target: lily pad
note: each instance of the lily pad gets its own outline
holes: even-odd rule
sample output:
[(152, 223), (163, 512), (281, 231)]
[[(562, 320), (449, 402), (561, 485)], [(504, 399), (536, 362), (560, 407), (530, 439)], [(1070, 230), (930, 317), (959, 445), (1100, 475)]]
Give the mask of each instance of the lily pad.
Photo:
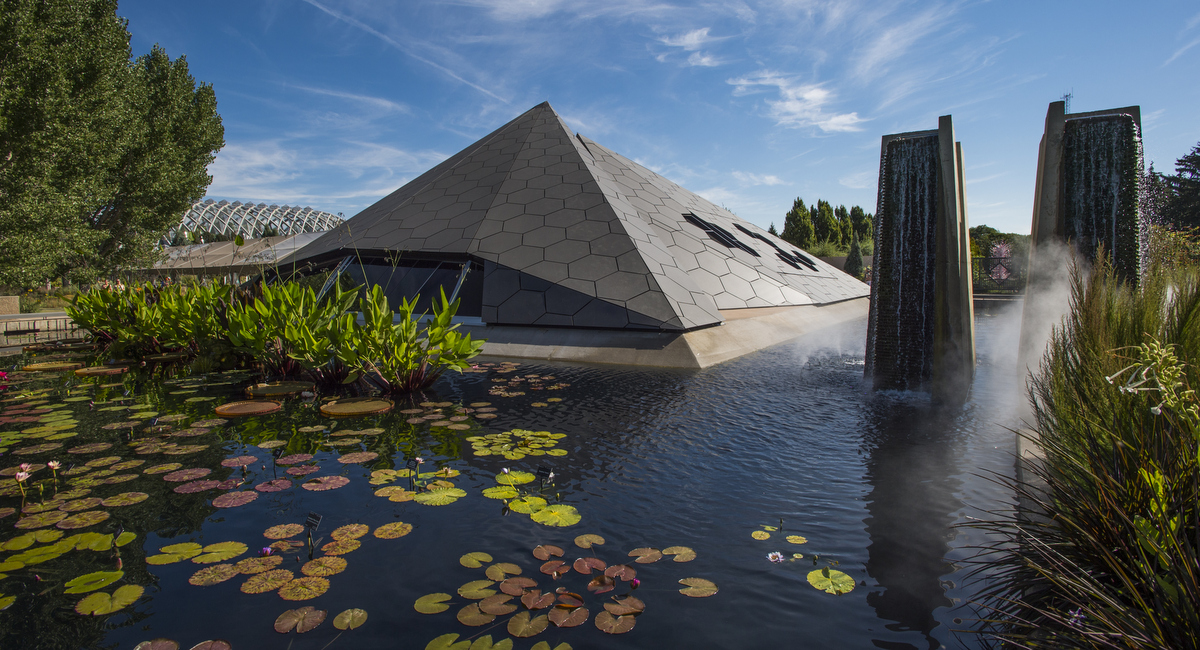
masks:
[(247, 545), (240, 542), (231, 541), (212, 544), (204, 547), (202, 554), (192, 558), (192, 563), (203, 564), (207, 564), (224, 561), (236, 557), (245, 553), (248, 549)]
[(384, 398), (354, 398), (330, 401), (320, 406), (321, 415), (337, 418), (346, 417), (355, 417), (385, 413), (393, 408), (393, 402)]
[(413, 528), (412, 524), (401, 522), (395, 522), (383, 525), (375, 529), (373, 533), (374, 536), (381, 539), (393, 539), (405, 536), (411, 532)]
[(493, 596), (497, 594), (496, 590), (489, 588), (495, 585), (495, 582), (491, 580), (475, 580), (467, 583), (458, 588), (457, 593), (462, 597), (473, 600), (479, 600)]
[(489, 579), (499, 582), (504, 580), (510, 576), (520, 575), (523, 572), (520, 566), (510, 563), (498, 563), (490, 566), (486, 569), (485, 574)]
[(587, 589), (591, 592), (597, 595), (609, 592), (615, 590), (615, 579), (607, 575), (598, 575), (591, 580), (587, 585)]
[(526, 577), (519, 576), (506, 579), (500, 585), (500, 590), (506, 594), (514, 596), (522, 596), (526, 590), (536, 587), (537, 585), (536, 581)]
[(556, 597), (554, 593), (542, 593), (538, 588), (527, 592), (521, 596), (521, 602), (528, 610), (535, 610), (544, 609), (553, 605)]
[(258, 594), (276, 590), (293, 580), (294, 576), (292, 571), (284, 569), (276, 569), (253, 575), (241, 585), (240, 590), (245, 593), (252, 594)]
[(104, 592), (93, 593), (78, 602), (75, 607), (76, 612), (82, 615), (105, 615), (119, 610), (137, 601), (144, 592), (144, 587), (136, 585), (125, 585), (116, 589), (111, 595)]
[(627, 596), (621, 599), (614, 599), (614, 602), (609, 602), (604, 604), (605, 610), (615, 616), (636, 615), (644, 611), (645, 607), (645, 603), (636, 597), (631, 596)]
[(718, 592), (718, 587), (712, 582), (705, 579), (692, 577), (679, 580), (679, 583), (686, 586), (679, 590), (681, 594), (691, 597), (710, 597)]
[(812, 571), (806, 576), (810, 585), (817, 589), (833, 595), (842, 595), (853, 590), (855, 586), (855, 579), (843, 572), (826, 567), (821, 569)]
[(302, 524), (293, 523), (283, 524), (270, 527), (262, 534), (269, 539), (284, 539), (289, 538), (304, 532), (305, 528)]
[(167, 464), (157, 465), (144, 469), (142, 473), (151, 475), (158, 474), (166, 474), (182, 467), (182, 463), (169, 463)]
[(211, 586), (228, 580), (240, 573), (233, 564), (218, 564), (200, 569), (189, 578), (189, 583), (198, 586)]
[(507, 629), (510, 635), (520, 638), (525, 638), (533, 636), (542, 632), (548, 627), (549, 623), (548, 617), (544, 615), (531, 618), (530, 612), (526, 611), (522, 611), (510, 619), (507, 625)]
[(805, 537), (798, 535), (790, 535), (786, 537), (786, 541), (793, 544), (804, 544), (808, 541)]
[(348, 539), (331, 542), (324, 545), (320, 550), (329, 555), (342, 555), (356, 550), (361, 546), (361, 542), (356, 539)]
[(254, 491), (240, 491), (236, 492), (232, 492), (221, 495), (213, 499), (212, 505), (217, 508), (229, 508), (243, 506), (253, 501), (258, 497), (258, 493)]
[(342, 557), (328, 555), (317, 558), (306, 563), (301, 567), (301, 572), (308, 576), (321, 577), (325, 577), (339, 573), (345, 570), (348, 562)]
[(512, 500), (508, 505), (512, 511), (524, 514), (533, 514), (538, 512), (545, 508), (547, 504), (546, 500), (540, 497), (531, 496)]
[(673, 562), (687, 562), (696, 559), (696, 554), (694, 550), (688, 547), (680, 546), (673, 546), (665, 549), (661, 552), (665, 556), (673, 556)]
[(539, 569), (541, 573), (552, 576), (555, 580), (561, 576), (571, 571), (571, 566), (565, 562), (560, 560), (552, 560), (544, 563)]
[(66, 589), (64, 593), (73, 594), (85, 593), (106, 587), (124, 576), (124, 572), (119, 570), (117, 571), (99, 571), (80, 576), (71, 580), (66, 583)]
[(232, 468), (248, 466), (258, 461), (258, 460), (255, 456), (247, 455), (225, 459), (220, 462), (222, 467)]
[(643, 564), (654, 563), (663, 558), (662, 552), (657, 549), (645, 547), (643, 548), (636, 548), (628, 553), (628, 557), (636, 557), (635, 562)]
[(60, 522), (68, 517), (68, 513), (56, 510), (53, 510), (23, 517), (14, 524), (14, 527), (20, 529), (34, 529), (53, 525)]
[(70, 530), (88, 527), (102, 522), (110, 518), (111, 514), (106, 511), (88, 511), (73, 515), (56, 523), (56, 527), (66, 530)]
[(609, 634), (620, 634), (628, 632), (633, 629), (636, 622), (636, 617), (632, 615), (615, 616), (608, 611), (603, 611), (598, 614), (595, 620), (596, 627), (602, 631)]
[(211, 474), (212, 470), (207, 468), (191, 468), (172, 472), (163, 476), (164, 480), (170, 482), (178, 482), (180, 483), (195, 480)]
[(604, 572), (605, 576), (616, 578), (627, 582), (636, 578), (637, 572), (632, 566), (625, 564), (616, 564), (608, 567)]
[(596, 545), (603, 545), (605, 542), (604, 538), (598, 535), (592, 534), (586, 534), (575, 537), (574, 542), (579, 548), (590, 548)]
[(380, 456), (375, 452), (363, 451), (365, 452), (357, 452), (343, 455), (338, 458), (338, 462), (345, 464), (363, 463), (377, 459)]
[(365, 535), (370, 531), (370, 527), (364, 524), (347, 524), (336, 529), (331, 533), (331, 537), (335, 540), (357, 539)]
[(299, 453), (297, 454), (292, 454), (281, 457), (275, 461), (275, 465), (294, 465), (309, 461), (314, 457), (312, 454)]
[(478, 604), (480, 611), (497, 616), (509, 614), (517, 610), (518, 606), (513, 602), (514, 596), (506, 594), (497, 594), (483, 599)]
[(770, 533), (766, 531), (762, 530), (756, 530), (751, 533), (752, 538), (760, 541), (770, 539)]
[(229, 642), (218, 639), (204, 641), (192, 647), (190, 650), (231, 650), (231, 645)]
[(268, 555), (260, 557), (254, 557), (243, 559), (233, 566), (239, 574), (251, 575), (260, 574), (275, 568), (282, 563), (283, 558), (279, 555)]
[(483, 552), (470, 552), (460, 557), (459, 561), (462, 566), (469, 568), (480, 568), (483, 564), (492, 562), (493, 558), (491, 555)]
[(326, 578), (309, 576), (292, 580), (280, 588), (278, 593), (283, 600), (294, 601), (310, 600), (323, 594), (328, 590), (330, 583)]
[(282, 490), (290, 488), (292, 484), (291, 481), (285, 478), (281, 478), (254, 485), (254, 490), (265, 493), (282, 491)]
[(153, 565), (161, 565), (170, 564), (194, 557), (200, 554), (203, 548), (200, 544), (190, 543), (182, 543), (164, 547), (160, 549), (160, 554), (148, 556), (146, 559), (147, 563)]
[(509, 472), (497, 474), (495, 479), (498, 484), (512, 486), (526, 484), (536, 480), (536, 476), (532, 473), (516, 470), (510, 470)]
[(286, 471), (286, 473), (291, 476), (305, 476), (316, 472), (320, 470), (319, 465), (297, 465), (299, 466), (289, 467)]
[(336, 616), (333, 622), (335, 628), (341, 630), (352, 630), (357, 628), (364, 624), (368, 617), (368, 613), (364, 610), (355, 608), (345, 610)]
[(591, 574), (593, 570), (599, 571), (603, 571), (607, 568), (607, 564), (601, 559), (593, 557), (583, 557), (575, 560), (573, 567), (577, 572), (586, 575)]
[(381, 497), (385, 497), (394, 502), (403, 502), (412, 501), (415, 497), (417, 493), (406, 489), (400, 486), (389, 486), (375, 491), (375, 495)]
[(312, 391), (314, 387), (313, 383), (304, 382), (282, 381), (276, 382), (268, 382), (255, 384), (247, 387), (245, 390), (247, 396), (252, 398), (281, 397), (293, 396), (306, 391)]
[[(568, 609), (564, 608), (556, 607), (549, 612), (548, 617), (551, 623), (561, 628), (574, 627), (581, 625), (586, 622), (590, 614), (589, 610), (584, 607), (577, 607)], [(544, 647), (549, 648), (548, 644)], [(535, 644), (534, 648), (539, 647)]]
[(299, 633), (304, 633), (316, 628), (326, 619), (327, 610), (319, 610), (311, 606), (306, 606), (300, 608), (283, 612), (275, 621), (274, 630), (280, 633), (287, 633), (294, 629)]
[(164, 638), (159, 638), (141, 642), (132, 650), (179, 650), (179, 644), (172, 640)]
[(218, 488), (221, 482), (214, 480), (200, 480), (198, 481), (193, 481), (176, 486), (173, 491), (180, 494), (191, 494)]
[(433, 506), (441, 506), (450, 504), (467, 495), (464, 490), (457, 488), (436, 488), (424, 492), (418, 493), (414, 498), (415, 501), (424, 505)]
[(496, 616), (481, 611), (477, 603), (472, 603), (462, 608), (456, 615), (457, 620), (465, 625), (476, 627), (486, 625), (495, 620)]
[(455, 633), (449, 633), (440, 636), (434, 639), (427, 644), (425, 650), (470, 650), (473, 643), (469, 640), (457, 641), (459, 634)]
[(514, 499), (519, 496), (518, 490), (511, 486), (494, 486), (496, 487), (487, 488), (482, 491), (482, 495), (488, 498), (503, 500)]
[(314, 491), (325, 491), (339, 488), (344, 486), (351, 482), (349, 478), (341, 476), (325, 476), (311, 479), (302, 484), (301, 487), (307, 490)]
[(286, 445), (288, 442), (281, 440), (268, 440), (270, 441), (265, 441), (258, 444), (257, 447), (261, 449), (271, 449)]
[(446, 611), (450, 607), (444, 603), (452, 598), (449, 594), (441, 593), (432, 593), (421, 597), (416, 600), (414, 604), (414, 609), (420, 613), (427, 614), (434, 614)]
[(558, 527), (565, 527), (577, 524), (581, 521), (581, 517), (575, 507), (563, 504), (554, 504), (546, 507), (531, 515), (531, 519), (535, 522), (544, 525)]

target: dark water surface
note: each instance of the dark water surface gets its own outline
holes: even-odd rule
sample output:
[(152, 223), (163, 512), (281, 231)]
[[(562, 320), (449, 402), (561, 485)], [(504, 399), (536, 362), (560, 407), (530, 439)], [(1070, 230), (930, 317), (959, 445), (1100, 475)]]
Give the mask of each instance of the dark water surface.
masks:
[[(1016, 343), (1005, 318), (977, 317), (980, 363), (971, 401), (950, 412), (935, 409), (919, 394), (866, 392), (861, 376), (865, 322), (831, 329), (705, 370), (683, 371), (559, 364), (522, 364), (514, 374), (472, 374), (442, 380), (419, 401), (491, 402), (500, 415), (463, 432), (404, 423), (404, 414), (336, 421), (336, 429), (380, 427), (387, 431), (351, 447), (321, 447), (325, 433), (294, 433), (294, 427), (335, 423), (295, 401), (281, 414), (234, 422), (178, 443), (212, 445), (188, 456), (135, 455), (125, 443), (129, 430), (102, 430), (99, 425), (128, 419), (127, 412), (91, 410), (87, 401), (72, 402), (81, 433), (57, 450), (34, 456), (11, 456), (12, 451), (43, 441), (16, 441), (0, 466), (60, 459), (78, 463), (108, 454), (148, 460), (140, 469), (167, 462), (212, 469), (215, 480), (241, 476), (243, 470), (220, 467), (223, 458), (253, 454), (242, 491), (275, 476), (270, 452), (254, 445), (270, 438), (290, 440), (285, 453), (315, 452), (321, 470), (309, 476), (344, 475), (347, 486), (323, 493), (293, 488), (263, 495), (244, 507), (218, 509), (209, 505), (219, 490), (179, 495), (158, 475), (92, 488), (94, 497), (139, 490), (152, 496), (138, 505), (109, 508), (112, 518), (83, 531), (113, 532), (119, 524), (139, 537), (121, 551), (126, 577), (114, 585), (137, 584), (147, 589), (134, 605), (106, 617), (82, 617), (71, 610), (82, 595), (63, 595), (63, 582), (84, 573), (116, 567), (110, 552), (77, 551), (13, 572), (0, 583), (0, 592), (18, 598), (0, 617), (0, 648), (132, 648), (140, 641), (167, 636), (186, 649), (206, 639), (225, 638), (236, 648), (420, 648), (446, 632), (507, 638), (504, 615), (491, 626), (466, 627), (454, 615), (470, 601), (456, 595), (445, 613), (424, 616), (413, 609), (415, 599), (484, 578), (483, 570), (461, 567), (459, 556), (477, 550), (520, 566), (546, 590), (562, 585), (583, 594), (592, 618), (579, 628), (554, 628), (513, 645), (524, 650), (541, 640), (584, 648), (971, 648), (970, 609), (963, 606), (979, 584), (965, 584), (961, 561), (982, 538), (952, 526), (1012, 500), (987, 474), (1012, 474), (1014, 412), (1019, 401), (1012, 363)], [(413, 533), (392, 541), (366, 535), (323, 596), (293, 604), (272, 593), (252, 595), (239, 591), (244, 575), (207, 588), (187, 583), (199, 566), (191, 562), (149, 567), (144, 558), (171, 543), (243, 541), (255, 555), (269, 526), (303, 521), (309, 512), (321, 513), (320, 538), (344, 524), (412, 523)], [(636, 547), (689, 546), (699, 555), (689, 563), (637, 564), (645, 610), (630, 633), (608, 636), (592, 624), (606, 597), (586, 592), (586, 579), (572, 571), (554, 584), (530, 552), (538, 543), (562, 546), (568, 560), (590, 554), (571, 542), (585, 532), (607, 539), (594, 553), (611, 564), (632, 561), (625, 554)], [(532, 471), (540, 465), (553, 469), (562, 502), (577, 507), (583, 521), (567, 528), (544, 527), (480, 494), (503, 467)], [(450, 505), (433, 507), (375, 497), (370, 470), (400, 466), (416, 455), (463, 472), (451, 480), (469, 495)], [(71, 392), (101, 401), (122, 397), (154, 404), (156, 412), (210, 418), (213, 407), (236, 396), (240, 382), (172, 396), (181, 386), (145, 377), (127, 379), (122, 387)], [(475, 457), (465, 437), (515, 428), (561, 432), (567, 456)], [(329, 620), (307, 634), (282, 636), (271, 628), (280, 612), (306, 603), (329, 611)], [(512, 397), (491, 396), (492, 378), (550, 374), (570, 387)], [(852, 592), (837, 597), (812, 588), (805, 576), (832, 561), (859, 584)], [(711, 598), (686, 598), (676, 581), (693, 575), (714, 581), (721, 591)], [(331, 618), (351, 606), (369, 611), (363, 627), (338, 635)], [(117, 443), (107, 452), (71, 457), (64, 449), (101, 439)], [(339, 452), (379, 451), (381, 459), (364, 465), (336, 463)], [(9, 389), (52, 384), (51, 402), (61, 401), (67, 378), (58, 377)], [(784, 530), (761, 542), (751, 532), (782, 520)], [(0, 521), (0, 543), (17, 535), (12, 515)], [(768, 552), (804, 553), (801, 560), (771, 563)], [(282, 566), (301, 576), (297, 555), (286, 555)], [(20, 507), (20, 497), (0, 497), (0, 506)], [(807, 544), (787, 544), (785, 535), (803, 535)], [(7, 424), (0, 430), (17, 431), (34, 424)], [(185, 402), (195, 396), (216, 396), (214, 401)], [(549, 396), (564, 400), (534, 408)], [(21, 551), (0, 551), (0, 561)]]

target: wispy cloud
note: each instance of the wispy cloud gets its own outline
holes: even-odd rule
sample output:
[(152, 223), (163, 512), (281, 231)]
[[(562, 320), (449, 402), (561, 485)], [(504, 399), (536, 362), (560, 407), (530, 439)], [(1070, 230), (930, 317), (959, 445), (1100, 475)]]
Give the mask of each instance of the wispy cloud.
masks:
[(478, 84), (471, 82), (452, 70), (421, 55), (413, 50), (413, 48), (390, 36), (350, 16), (329, 8), (314, 0), (302, 0), (328, 15), (357, 28), (376, 37), (407, 55), (441, 72), (451, 78), (486, 95), (506, 104), (512, 103), (488, 89)]
[(1008, 175), (1008, 172), (1001, 172), (982, 177), (967, 178), (966, 183), (967, 185), (971, 185), (980, 183), (984, 183), (995, 179), (1004, 177)]
[(838, 180), (839, 184), (845, 187), (853, 189), (864, 189), (872, 187), (877, 181), (876, 173), (869, 171), (863, 171), (843, 176)]
[(710, 28), (705, 27), (687, 32), (676, 36), (667, 36), (659, 38), (660, 42), (669, 46), (682, 48), (687, 51), (695, 51), (707, 44), (721, 39), (709, 36)]
[(844, 113), (830, 112), (827, 107), (834, 101), (834, 93), (821, 84), (802, 83), (798, 78), (767, 70), (762, 70), (746, 76), (727, 80), (727, 84), (734, 85), (734, 96), (749, 95), (775, 88), (779, 98), (766, 100), (770, 115), (780, 125), (795, 128), (801, 128), (815, 126), (826, 132), (860, 131), (858, 124), (864, 121), (856, 112)]
[(412, 110), (408, 106), (382, 98), (329, 89), (297, 85), (287, 85), (287, 87), (319, 95), (346, 99), (365, 104), (372, 107), (389, 111), (411, 114)]
[(861, 81), (870, 81), (885, 75), (894, 63), (904, 63), (904, 57), (913, 46), (926, 40), (930, 34), (944, 26), (954, 12), (953, 6), (935, 5), (902, 22), (889, 19), (890, 26), (876, 31), (865, 40), (866, 46), (861, 48), (855, 56), (853, 71)]
[(1198, 45), (1200, 45), (1200, 37), (1198, 37), (1174, 52), (1168, 59), (1163, 62), (1162, 66), (1166, 66), (1173, 62), (1189, 50)]
[(744, 184), (751, 185), (765, 185), (769, 186), (786, 184), (785, 181), (774, 175), (763, 175), (739, 171), (735, 171), (731, 174), (735, 179)]
[(730, 202), (738, 197), (737, 194), (723, 187), (718, 186), (701, 190), (696, 193), (702, 197), (718, 205), (724, 206), (725, 202)]

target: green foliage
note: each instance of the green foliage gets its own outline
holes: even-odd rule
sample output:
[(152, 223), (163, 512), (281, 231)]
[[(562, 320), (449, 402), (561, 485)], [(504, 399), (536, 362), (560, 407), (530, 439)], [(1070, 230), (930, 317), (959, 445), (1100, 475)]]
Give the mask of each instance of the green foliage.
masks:
[(779, 233), (776, 228), (774, 223), (772, 222), (769, 226), (768, 230), (768, 234), (779, 237)]
[(817, 257), (839, 257), (847, 255), (847, 249), (842, 248), (834, 242), (828, 241), (824, 241), (813, 244), (804, 250)]
[(798, 197), (794, 202), (792, 209), (786, 214), (783, 231), (781, 237), (785, 241), (800, 248), (806, 248), (814, 242), (814, 236), (813, 225), (807, 209), (802, 199)]
[(840, 244), (840, 229), (831, 205), (823, 200), (819, 200), (813, 208), (813, 223), (815, 234), (816, 242), (831, 242), (835, 244)]
[(1156, 266), (1167, 272), (1185, 271), (1200, 262), (1200, 235), (1195, 228), (1191, 228), (1175, 230), (1159, 224), (1151, 224), (1149, 228), (1148, 265)]
[(853, 232), (860, 242), (871, 242), (873, 239), (873, 226), (872, 215), (867, 213), (858, 205), (851, 207), (849, 216)]
[(986, 594), (982, 604), (991, 610), (988, 632), (1022, 647), (1152, 648), (1200, 646), (1200, 552), (1196, 524), (1200, 511), (1200, 405), (1194, 392), (1200, 349), (1200, 275), (1176, 276), (1171, 285), (1155, 270), (1136, 286), (1121, 282), (1108, 264), (1100, 263), (1087, 279), (1075, 271), (1069, 317), (1054, 333), (1040, 370), (1030, 381), (1031, 400), (1037, 424), (1036, 440), (1045, 453), (1044, 463), (1031, 466), (1039, 487), (1014, 483), (1027, 515), (981, 526), (1000, 536), (985, 566), (995, 584)]
[(148, 260), (155, 242), (212, 180), (205, 171), (224, 139), (212, 88), (202, 84), (197, 88), (182, 57), (172, 62), (159, 47), (131, 64), (126, 22), (116, 16), (115, 0), (4, 0), (0, 14), (0, 135), (0, 255), (11, 261), (0, 269), (0, 282), (28, 287), (50, 277), (69, 276), (87, 281), (130, 262)]
[(861, 246), (857, 237), (854, 237), (851, 244), (843, 269), (848, 274), (859, 279), (863, 278), (864, 267)]
[(853, 237), (853, 225), (850, 219), (850, 215), (848, 210), (843, 204), (834, 209), (834, 214), (837, 224), (837, 244), (849, 246)]
[(440, 290), (440, 300), (434, 300), (432, 316), (420, 330), (418, 323), (423, 317), (413, 317), (417, 299), (403, 300), (394, 314), (389, 307), (387, 297), (376, 284), (359, 302), (364, 322), (356, 337), (353, 350), (347, 353), (349, 364), (390, 392), (411, 392), (429, 386), (447, 370), (461, 371), (469, 366), (468, 360), (480, 354), (484, 343), (457, 331), (458, 325), (451, 322), (460, 304), (460, 300), (448, 301), (444, 291)]

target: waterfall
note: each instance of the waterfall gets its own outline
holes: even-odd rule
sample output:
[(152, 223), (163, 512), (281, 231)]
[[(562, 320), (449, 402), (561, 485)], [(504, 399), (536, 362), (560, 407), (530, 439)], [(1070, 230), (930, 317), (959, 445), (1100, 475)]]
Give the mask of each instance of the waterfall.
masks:
[(1119, 276), (1137, 279), (1145, 263), (1145, 226), (1141, 212), (1142, 145), (1138, 127), (1132, 116), (1125, 114), (1106, 115), (1066, 119), (1062, 159), (1063, 237), (1074, 244), (1077, 251), (1087, 259), (1094, 260), (1098, 246), (1102, 244)]
[(872, 286), (871, 325), (867, 346), (867, 373), (873, 377), (876, 389), (926, 390), (932, 375), (934, 336), (936, 233), (939, 193), (939, 140), (936, 132), (890, 140), (881, 164), (879, 199), (876, 228), (877, 238)]

